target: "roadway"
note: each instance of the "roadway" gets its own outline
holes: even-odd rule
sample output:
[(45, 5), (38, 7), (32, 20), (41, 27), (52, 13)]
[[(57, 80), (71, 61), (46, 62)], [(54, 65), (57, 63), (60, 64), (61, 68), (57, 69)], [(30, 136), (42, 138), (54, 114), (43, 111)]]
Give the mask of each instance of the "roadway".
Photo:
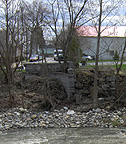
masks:
[[(46, 63), (57, 63), (59, 62), (53, 59), (55, 58), (52, 57), (46, 57)], [(112, 62), (109, 61), (107, 62), (98, 62), (98, 65), (115, 65), (115, 62), (110, 61)], [(88, 62), (88, 60), (86, 65), (95, 65), (95, 62)], [(38, 61), (32, 62), (27, 62), (30, 63), (42, 63), (42, 60)], [(126, 64), (126, 62), (123, 62), (123, 64)], [(45, 59), (43, 62), (45, 63)], [(63, 61), (60, 62), (63, 63)], [(120, 64), (120, 62), (117, 63)]]

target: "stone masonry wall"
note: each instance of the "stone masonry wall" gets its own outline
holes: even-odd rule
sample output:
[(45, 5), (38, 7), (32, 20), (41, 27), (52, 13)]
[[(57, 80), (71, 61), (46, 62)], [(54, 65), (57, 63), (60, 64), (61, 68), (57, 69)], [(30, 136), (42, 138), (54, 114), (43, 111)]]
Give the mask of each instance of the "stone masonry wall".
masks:
[[(77, 101), (77, 102), (87, 97), (91, 98), (93, 86), (94, 80), (94, 70), (92, 69), (77, 69), (75, 73), (76, 73), (76, 77), (75, 92), (75, 97), (79, 97)], [(100, 69), (98, 75), (99, 79), (98, 77), (98, 98), (102, 98), (106, 100), (114, 100), (115, 98), (115, 80), (116, 80), (114, 72), (112, 69)]]
[(68, 100), (69, 99), (74, 96), (73, 95), (75, 91), (75, 77), (72, 67), (71, 63), (69, 66), (68, 64), (67, 72), (64, 72), (66, 68), (65, 69), (64, 64), (55, 63), (43, 64), (43, 65), (39, 63), (26, 63), (25, 66), (26, 72), (25, 76), (25, 80), (31, 79), (33, 77), (31, 76), (38, 75), (42, 75), (51, 77), (51, 78), (59, 80), (64, 87), (67, 95)]
[[(74, 71), (71, 64), (67, 67), (67, 72), (64, 72), (63, 69), (63, 65), (57, 64), (48, 64), (47, 63), (46, 68), (48, 72), (48, 76), (52, 77), (50, 78), (58, 79), (64, 87), (67, 95), (68, 99), (73, 98), (75, 98), (77, 103), (86, 97), (91, 98), (93, 85), (94, 79), (94, 69), (80, 68), (79, 68)], [(99, 69), (98, 78), (99, 76), (98, 83), (98, 98), (101, 99), (113, 101), (117, 98), (116, 97), (115, 92), (117, 88), (116, 87), (115, 82), (116, 84), (116, 78), (113, 69)], [(45, 65), (43, 66), (40, 64), (34, 64), (30, 63), (25, 65), (26, 70), (25, 79), (33, 78), (32, 77), (32, 75), (41, 75), (45, 70)], [(76, 99), (77, 98), (79, 99)]]

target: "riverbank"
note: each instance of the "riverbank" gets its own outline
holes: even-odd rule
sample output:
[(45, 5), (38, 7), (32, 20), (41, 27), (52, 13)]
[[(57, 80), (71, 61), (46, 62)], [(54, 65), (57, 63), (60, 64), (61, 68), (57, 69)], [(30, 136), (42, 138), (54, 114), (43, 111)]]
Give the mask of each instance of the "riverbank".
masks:
[(125, 127), (126, 125), (126, 108), (109, 112), (109, 111), (103, 109), (99, 109), (99, 108), (91, 110), (87, 112), (77, 112), (73, 110), (68, 109), (67, 107), (63, 107), (63, 109), (59, 110), (55, 110), (51, 112), (50, 111), (36, 112), (31, 112), (25, 109), (21, 108), (16, 108), (10, 109), (5, 112), (1, 112), (0, 115), (0, 130), (1, 132), (6, 130), (22, 128), (34, 128), (38, 127), (51, 128), (69, 128), (88, 127), (107, 127), (111, 128), (116, 127)]

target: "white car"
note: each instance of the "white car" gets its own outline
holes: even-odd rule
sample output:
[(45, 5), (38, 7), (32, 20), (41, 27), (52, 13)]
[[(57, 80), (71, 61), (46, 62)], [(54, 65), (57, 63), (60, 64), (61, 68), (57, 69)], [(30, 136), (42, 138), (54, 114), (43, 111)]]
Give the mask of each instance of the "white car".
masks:
[(90, 56), (88, 55), (84, 55), (83, 54), (82, 59), (87, 60), (92, 60), (94, 59)]

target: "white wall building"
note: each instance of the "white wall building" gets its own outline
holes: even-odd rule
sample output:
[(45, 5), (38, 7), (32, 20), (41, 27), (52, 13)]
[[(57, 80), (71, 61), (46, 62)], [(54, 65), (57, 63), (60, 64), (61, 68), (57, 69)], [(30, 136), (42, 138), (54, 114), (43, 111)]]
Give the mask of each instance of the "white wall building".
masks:
[[(120, 56), (125, 44), (126, 32), (126, 26), (101, 26), (101, 37), (100, 44), (99, 59), (108, 60), (114, 59), (113, 58), (116, 49)], [(77, 29), (77, 31), (79, 36), (80, 44), (80, 48), (82, 49), (83, 53), (88, 54), (86, 55), (91, 55), (95, 56), (96, 54), (97, 44), (97, 40), (98, 30), (97, 32), (98, 27), (90, 26), (82, 26)], [(126, 58), (126, 52), (125, 54), (125, 60)]]

